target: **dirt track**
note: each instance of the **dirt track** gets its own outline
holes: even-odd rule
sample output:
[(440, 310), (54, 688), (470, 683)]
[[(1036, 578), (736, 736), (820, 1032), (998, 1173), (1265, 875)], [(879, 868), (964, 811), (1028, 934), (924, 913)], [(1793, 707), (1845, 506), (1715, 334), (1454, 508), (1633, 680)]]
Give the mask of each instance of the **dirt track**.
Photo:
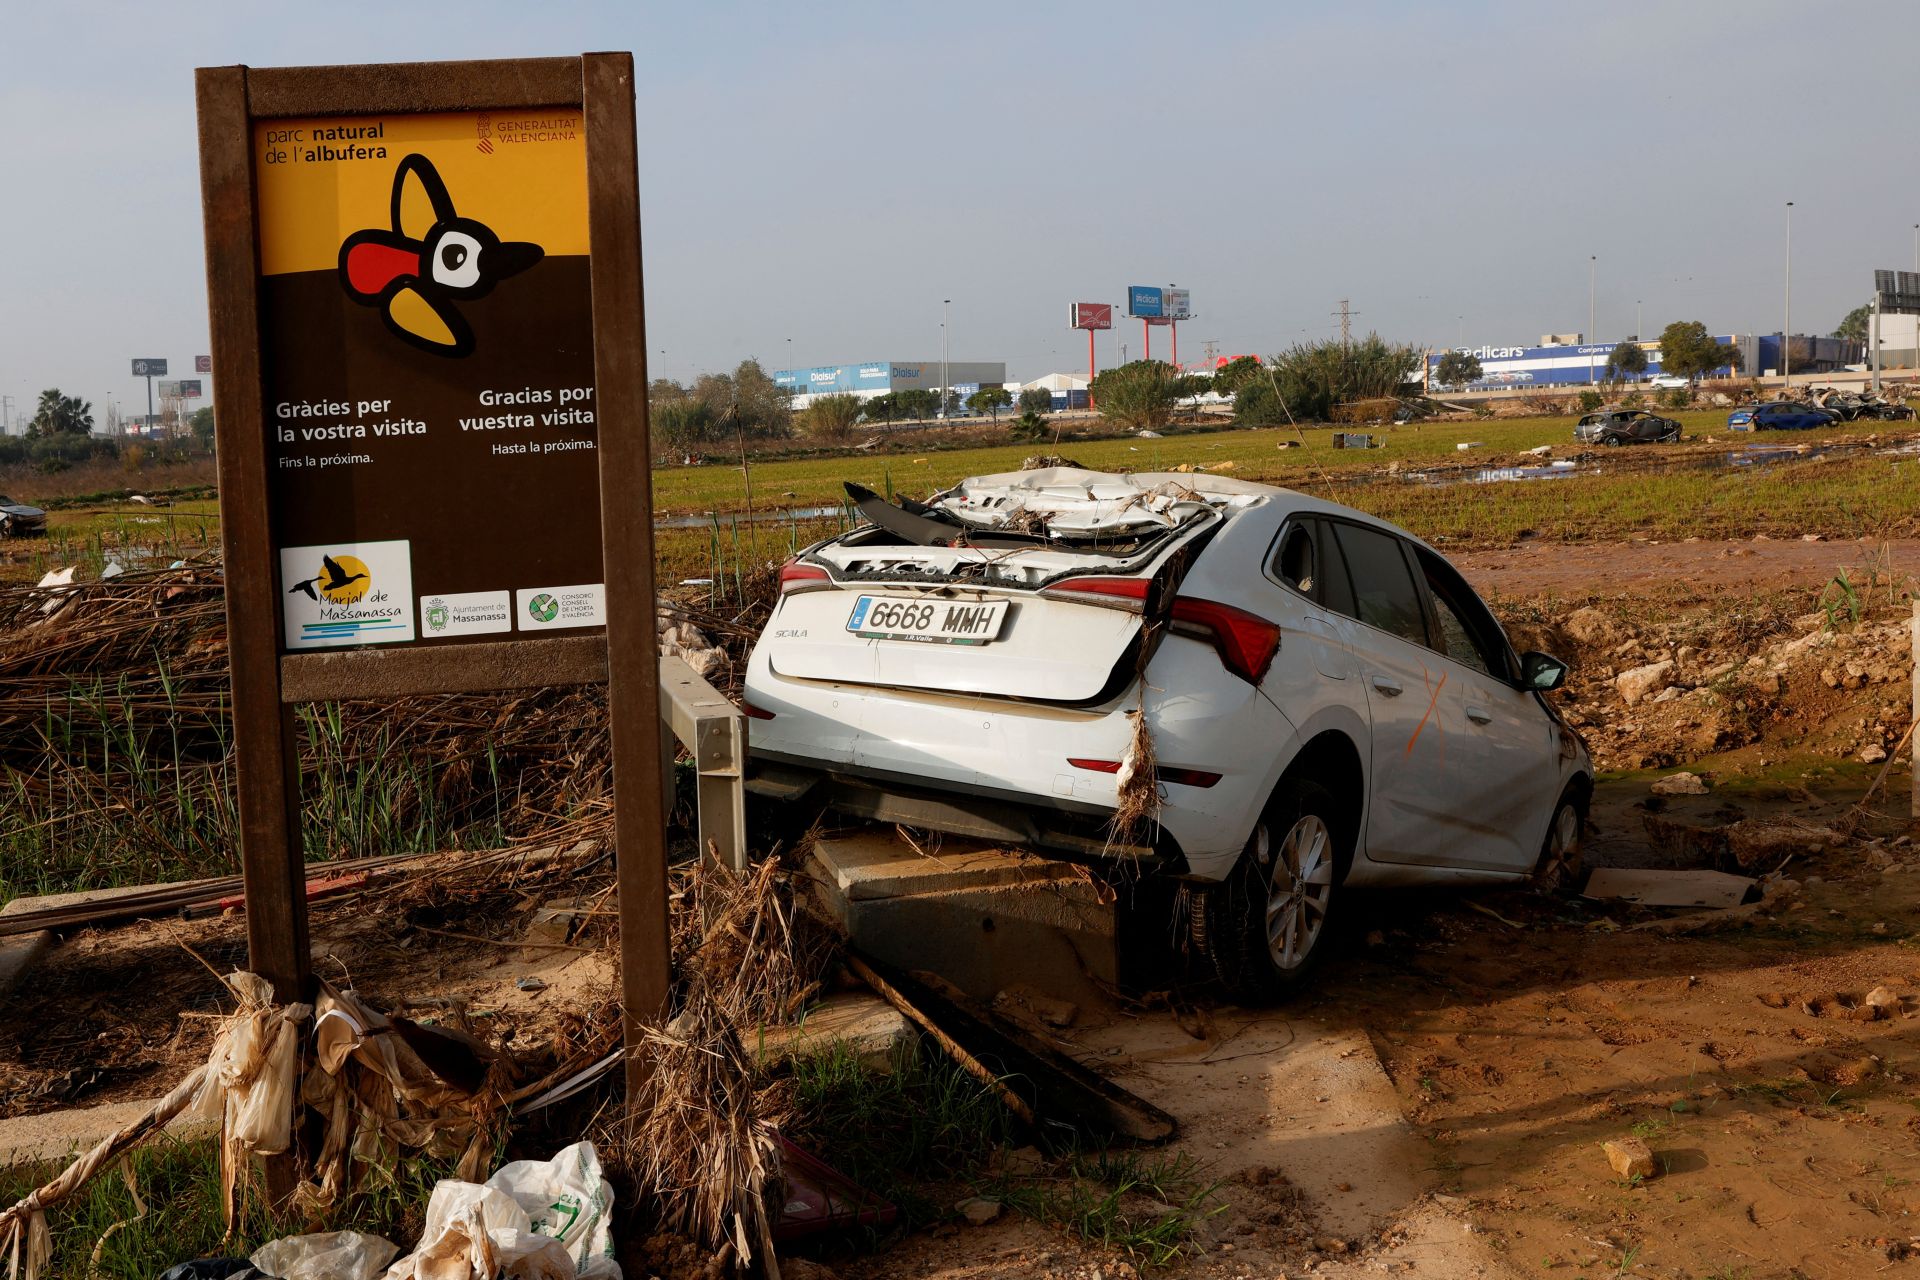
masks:
[(1920, 540), (1782, 541), (1761, 538), (1748, 541), (1714, 541), (1598, 543), (1534, 543), (1507, 549), (1453, 553), (1448, 557), (1481, 593), (1511, 597), (1552, 593), (1577, 597), (1622, 595), (1681, 587), (1704, 595), (1717, 591), (1747, 592), (1821, 586), (1843, 568), (1858, 582), (1862, 568), (1873, 566), (1900, 579), (1920, 574)]

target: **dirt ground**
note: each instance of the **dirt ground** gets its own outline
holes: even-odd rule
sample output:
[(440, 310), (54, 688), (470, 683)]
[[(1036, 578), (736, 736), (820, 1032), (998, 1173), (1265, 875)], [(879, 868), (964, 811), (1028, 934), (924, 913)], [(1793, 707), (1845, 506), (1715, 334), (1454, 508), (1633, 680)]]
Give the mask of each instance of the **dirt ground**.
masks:
[(1678, 586), (1699, 591), (1750, 592), (1821, 586), (1843, 568), (1856, 572), (1872, 565), (1905, 581), (1920, 572), (1920, 540), (1782, 541), (1761, 537), (1750, 541), (1690, 540), (1673, 543), (1646, 541), (1589, 544), (1525, 543), (1512, 548), (1450, 553), (1449, 558), (1481, 593), (1505, 597), (1617, 595), (1652, 589), (1666, 595)]

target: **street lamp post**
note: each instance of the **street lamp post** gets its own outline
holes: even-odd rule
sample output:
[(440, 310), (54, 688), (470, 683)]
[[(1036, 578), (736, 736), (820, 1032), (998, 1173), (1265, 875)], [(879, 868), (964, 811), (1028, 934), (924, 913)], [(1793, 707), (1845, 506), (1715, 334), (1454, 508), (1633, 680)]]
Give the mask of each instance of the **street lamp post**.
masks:
[(1589, 326), (1586, 336), (1587, 344), (1589, 348), (1589, 383), (1593, 386), (1596, 382), (1593, 354), (1593, 346), (1596, 340), (1594, 329), (1595, 321), (1595, 290), (1597, 275), (1597, 255), (1590, 255), (1590, 281)]
[(939, 415), (941, 419), (946, 419), (949, 394), (948, 375), (948, 342), (951, 299), (943, 299), (942, 346), (941, 401)]
[(1791, 389), (1791, 355), (1790, 348), (1791, 320), (1791, 211), (1794, 203), (1789, 200), (1786, 204), (1785, 226), (1786, 230), (1784, 302), (1781, 354), (1781, 364), (1783, 376), (1783, 389)]

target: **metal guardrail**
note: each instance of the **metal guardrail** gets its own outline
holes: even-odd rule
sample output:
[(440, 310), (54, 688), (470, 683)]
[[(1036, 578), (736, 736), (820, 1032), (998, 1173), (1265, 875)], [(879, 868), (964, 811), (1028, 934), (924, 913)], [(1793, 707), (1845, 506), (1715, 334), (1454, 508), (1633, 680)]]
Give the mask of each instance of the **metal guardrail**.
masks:
[(696, 795), (697, 837), (702, 854), (740, 871), (747, 867), (744, 791), (747, 753), (747, 728), (744, 714), (677, 655), (659, 658), (659, 703), (662, 722), (664, 786), (671, 798), (674, 753), (668, 736), (686, 747), (692, 756), (697, 778)]

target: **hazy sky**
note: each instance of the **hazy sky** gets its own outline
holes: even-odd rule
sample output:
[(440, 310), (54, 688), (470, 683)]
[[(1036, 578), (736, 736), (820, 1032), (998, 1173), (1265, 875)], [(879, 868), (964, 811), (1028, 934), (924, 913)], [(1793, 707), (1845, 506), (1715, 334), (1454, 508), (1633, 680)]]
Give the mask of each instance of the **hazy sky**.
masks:
[[(207, 344), (192, 78), (193, 67), (522, 56), (627, 48), (638, 57), (643, 235), (653, 373), (684, 379), (752, 355), (774, 366), (937, 355), (942, 297), (952, 297), (953, 359), (1005, 359), (1016, 378), (1085, 365), (1085, 336), (1064, 329), (1069, 301), (1121, 301), (1129, 282), (1188, 286), (1198, 318), (1182, 326), (1181, 354), (1265, 352), (1333, 331), (1338, 300), (1351, 299), (1358, 325), (1404, 341), (1516, 344), (1587, 327), (1589, 254), (1598, 256), (1598, 339), (1632, 333), (1639, 299), (1649, 334), (1673, 319), (1700, 319), (1716, 332), (1776, 331), (1781, 326), (1785, 202), (1792, 199), (1794, 328), (1824, 333), (1870, 292), (1873, 267), (1912, 267), (1920, 201), (1920, 7), (1916, 0), (1443, 3), (1048, 4), (408, 3), (121, 5), (1, 0), (0, 391), (24, 407), (47, 385), (138, 411), (145, 387), (126, 373), (130, 356), (166, 356), (184, 374)], [(1123, 340), (1138, 357), (1139, 328), (1100, 338), (1103, 366)]]

